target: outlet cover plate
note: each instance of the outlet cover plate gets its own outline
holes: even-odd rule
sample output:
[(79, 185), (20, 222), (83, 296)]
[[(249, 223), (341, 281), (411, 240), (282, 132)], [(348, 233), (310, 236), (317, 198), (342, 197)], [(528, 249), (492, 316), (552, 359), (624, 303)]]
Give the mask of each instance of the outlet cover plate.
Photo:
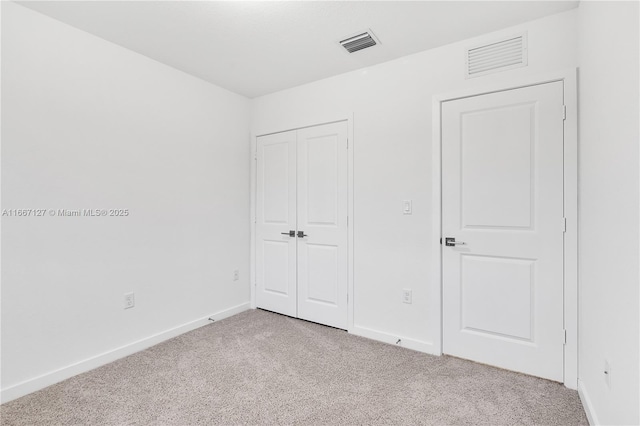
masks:
[(125, 293), (124, 296), (124, 309), (129, 309), (134, 307), (135, 305), (135, 296), (133, 292), (129, 292), (131, 293)]
[(410, 289), (403, 289), (403, 303), (410, 304), (412, 303), (412, 290)]

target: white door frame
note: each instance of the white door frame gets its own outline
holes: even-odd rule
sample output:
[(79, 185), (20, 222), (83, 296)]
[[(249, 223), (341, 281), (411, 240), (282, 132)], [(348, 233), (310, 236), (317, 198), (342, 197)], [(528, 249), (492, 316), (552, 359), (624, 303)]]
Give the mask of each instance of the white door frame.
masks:
[(256, 309), (256, 237), (257, 171), (257, 138), (261, 136), (338, 122), (347, 121), (348, 154), (347, 175), (348, 197), (348, 243), (347, 254), (348, 258), (347, 297), (347, 331), (352, 332), (354, 323), (353, 314), (354, 298), (353, 283), (354, 271), (353, 267), (354, 249), (354, 205), (353, 198), (354, 181), (353, 172), (354, 156), (353, 129), (354, 115), (353, 113), (343, 116), (326, 116), (316, 120), (301, 122), (295, 122), (282, 128), (269, 128), (251, 133), (251, 201), (250, 226), (251, 230), (250, 277), (250, 305), (252, 309)]
[(432, 212), (433, 216), (432, 233), (433, 270), (430, 288), (434, 296), (430, 308), (431, 333), (434, 337), (435, 353), (442, 354), (443, 323), (442, 300), (442, 247), (440, 243), (442, 216), (441, 187), (442, 183), (441, 168), (441, 107), (443, 102), (467, 97), (492, 93), (546, 83), (562, 81), (564, 89), (564, 103), (566, 107), (566, 117), (564, 125), (564, 215), (566, 219), (566, 231), (564, 235), (564, 325), (566, 332), (566, 344), (564, 348), (564, 383), (567, 388), (577, 389), (578, 369), (578, 232), (577, 181), (578, 177), (577, 160), (577, 70), (573, 68), (566, 70), (513, 79), (485, 86), (475, 87), (452, 93), (433, 96), (432, 149), (433, 185)]

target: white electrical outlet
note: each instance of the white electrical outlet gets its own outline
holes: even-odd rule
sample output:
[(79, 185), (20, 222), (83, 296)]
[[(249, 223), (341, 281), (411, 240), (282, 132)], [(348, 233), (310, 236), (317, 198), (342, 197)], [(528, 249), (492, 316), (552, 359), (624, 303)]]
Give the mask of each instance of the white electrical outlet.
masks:
[(129, 293), (125, 293), (124, 296), (124, 309), (129, 309), (134, 307), (135, 305), (135, 296), (133, 292)]
[(412, 290), (410, 289), (403, 289), (403, 297), (402, 299), (403, 303), (410, 304), (412, 303)]
[(610, 390), (611, 388), (611, 382), (612, 376), (611, 369), (611, 365), (609, 361), (605, 359), (604, 366), (604, 373), (605, 383)]
[(234, 270), (233, 275), (233, 281), (238, 281), (239, 279), (239, 270)]

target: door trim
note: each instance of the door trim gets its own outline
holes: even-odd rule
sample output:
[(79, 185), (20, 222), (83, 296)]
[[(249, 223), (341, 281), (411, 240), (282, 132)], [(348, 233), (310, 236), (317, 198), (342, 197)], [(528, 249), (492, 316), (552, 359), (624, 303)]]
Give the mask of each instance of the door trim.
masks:
[(250, 220), (251, 238), (250, 245), (251, 249), (250, 258), (250, 306), (252, 310), (256, 308), (256, 216), (257, 192), (257, 138), (262, 136), (339, 122), (347, 122), (348, 153), (347, 164), (347, 189), (348, 195), (347, 208), (348, 212), (347, 243), (347, 260), (348, 264), (347, 289), (348, 294), (347, 307), (347, 331), (351, 333), (354, 327), (354, 291), (353, 287), (354, 279), (354, 242), (354, 204), (353, 200), (354, 178), (354, 137), (353, 133), (354, 113), (345, 116), (325, 117), (321, 120), (300, 122), (296, 122), (286, 126), (286, 129), (267, 129), (251, 133), (251, 181)]
[(559, 81), (563, 83), (563, 96), (566, 107), (566, 117), (564, 125), (564, 212), (566, 219), (566, 231), (564, 235), (564, 325), (566, 332), (566, 343), (564, 347), (564, 386), (577, 390), (578, 380), (578, 215), (577, 192), (578, 188), (577, 147), (577, 69), (571, 68), (566, 70), (529, 76), (484, 86), (475, 87), (447, 94), (433, 95), (432, 102), (432, 233), (433, 240), (431, 245), (433, 256), (433, 264), (430, 289), (433, 296), (430, 307), (430, 333), (434, 338), (434, 347), (436, 354), (441, 355), (443, 334), (442, 247), (440, 243), (442, 224), (442, 211), (441, 116), (442, 103), (446, 101), (498, 92)]

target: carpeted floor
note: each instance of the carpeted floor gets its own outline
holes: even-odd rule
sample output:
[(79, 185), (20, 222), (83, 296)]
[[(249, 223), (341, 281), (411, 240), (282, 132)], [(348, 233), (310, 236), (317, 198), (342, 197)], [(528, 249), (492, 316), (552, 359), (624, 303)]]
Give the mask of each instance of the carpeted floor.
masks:
[(0, 406), (1, 425), (152, 425), (275, 424), (326, 425), (423, 424), (435, 425), (458, 424), (512, 425), (519, 424), (554, 425), (588, 425), (578, 394), (557, 383), (446, 356), (436, 357), (354, 336), (339, 330), (255, 309), (198, 329), (128, 357)]

